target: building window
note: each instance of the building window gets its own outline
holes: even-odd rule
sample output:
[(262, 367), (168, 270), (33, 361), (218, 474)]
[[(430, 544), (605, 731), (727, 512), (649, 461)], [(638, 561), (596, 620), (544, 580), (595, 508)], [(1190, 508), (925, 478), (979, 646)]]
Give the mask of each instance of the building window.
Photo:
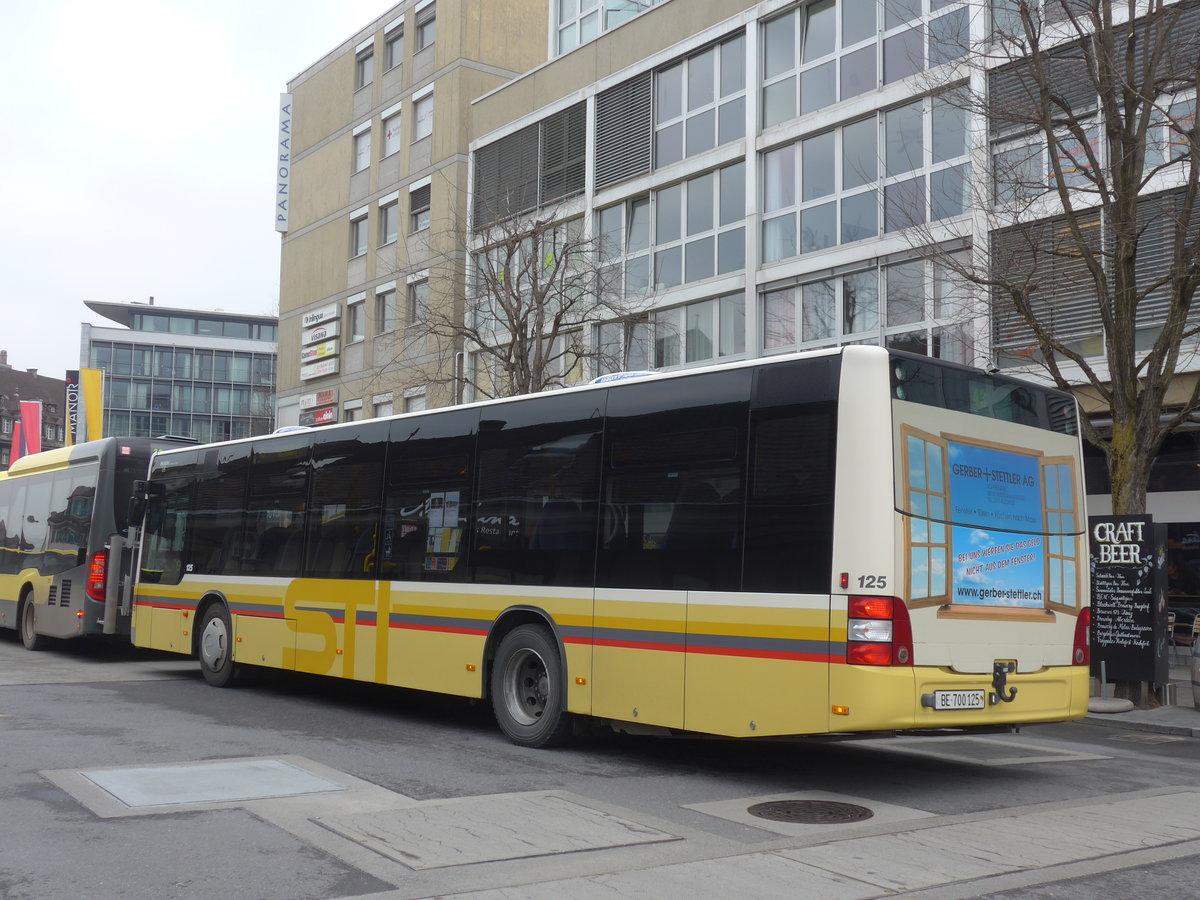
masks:
[(361, 401), (359, 401), (359, 406), (345, 406), (343, 412), (343, 422), (349, 422), (358, 421), (362, 419)]
[(415, 142), (431, 135), (433, 127), (433, 94), (428, 94), (414, 101), (414, 128), (413, 141)]
[(393, 401), (388, 401), (378, 402), (373, 404), (373, 416), (376, 418), (388, 417), (393, 415)]
[(379, 206), (380, 217), (379, 222), (379, 241), (382, 246), (397, 241), (398, 229), (398, 200)]
[(368, 223), (367, 216), (363, 215), (350, 221), (350, 254), (352, 258), (364, 255), (367, 251), (368, 241), (367, 229)]
[(655, 79), (655, 167), (662, 167), (743, 137), (745, 132), (745, 38), (740, 35), (702, 51), (657, 73)]
[(1147, 136), (1146, 165), (1149, 168), (1186, 158), (1189, 154), (1190, 136), (1194, 131), (1196, 122), (1196, 97), (1194, 91), (1188, 91), (1161, 98), (1159, 105), (1152, 113), (1152, 124)]
[(435, 2), (430, 4), (416, 12), (416, 44), (415, 49), (419, 51), (433, 44), (436, 38)]
[(739, 293), (720, 298), (704, 300), (679, 307), (655, 312), (652, 316), (654, 344), (654, 368), (661, 368), (708, 361), (718, 357), (745, 353), (745, 303), (743, 294)]
[(431, 195), (431, 186), (428, 184), (410, 191), (410, 232), (414, 233), (428, 228), (430, 223)]
[(368, 49), (359, 53), (356, 58), (356, 89), (364, 87), (371, 83), (373, 76), (373, 50)]
[(364, 303), (361, 299), (347, 304), (347, 335), (349, 343), (359, 342), (365, 339), (365, 320)]
[[(841, 343), (871, 343), (964, 363), (975, 359), (970, 312), (972, 305), (969, 285), (947, 266), (917, 259), (823, 279), (765, 292), (761, 299), (762, 348), (767, 352), (807, 349)], [(966, 259), (960, 259), (956, 265), (966, 265)]]
[(410, 393), (406, 392), (404, 399), (404, 412), (409, 413), (423, 411), (426, 409), (426, 395), (424, 389)]
[(384, 35), (385, 60), (386, 70), (390, 71), (403, 63), (403, 45), (404, 31), (403, 24), (401, 24)]
[(767, 263), (877, 236), (881, 233), (960, 215), (965, 211), (969, 166), (967, 159), (967, 124), (964, 104), (956, 94), (922, 99), (764, 153), (761, 207), (763, 211), (762, 262)]
[(354, 135), (354, 172), (359, 172), (364, 170), (370, 165), (371, 139), (371, 134), (369, 129)]
[(597, 37), (601, 31), (611, 29), (664, 0), (556, 0), (552, 8), (553, 19), (552, 26), (556, 56), (561, 55)]
[(596, 213), (604, 276), (612, 291), (632, 296), (676, 286), (742, 270), (745, 266), (745, 163), (738, 163), (653, 192)]
[(593, 337), (595, 353), (594, 375), (599, 376), (613, 372), (646, 370), (650, 368), (650, 324), (647, 316), (638, 316), (624, 321), (605, 323), (594, 327)]
[(859, 95), (962, 56), (968, 49), (968, 3), (951, 0), (899, 0), (880, 4), (872, 0), (814, 0), (764, 24), (762, 34), (762, 127), (766, 128)]
[(401, 124), (401, 115), (397, 113), (383, 120), (382, 125), (383, 140), (382, 157), (386, 158), (399, 151), (401, 144), (400, 128)]
[(408, 324), (419, 324), (425, 322), (428, 314), (429, 296), (429, 283), (427, 279), (413, 282), (408, 285)]
[(396, 325), (396, 291), (392, 289), (376, 292), (376, 322), (377, 334), (382, 334), (393, 331)]
[(557, 54), (561, 55), (581, 44), (593, 39), (599, 34), (601, 21), (600, 0), (557, 0), (556, 37)]

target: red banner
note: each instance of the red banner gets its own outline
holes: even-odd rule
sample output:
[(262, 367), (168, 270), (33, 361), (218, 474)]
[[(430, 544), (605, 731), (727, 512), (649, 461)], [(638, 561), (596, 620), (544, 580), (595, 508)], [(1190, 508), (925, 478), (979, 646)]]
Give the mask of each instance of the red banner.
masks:
[(13, 425), (12, 444), (10, 454), (10, 463), (14, 462), (23, 457), (41, 451), (41, 416), (42, 406), (41, 401), (20, 401), (20, 419)]
[(24, 444), (24, 455), (29, 455), (41, 452), (42, 422), (42, 401), (20, 401), (23, 446)]

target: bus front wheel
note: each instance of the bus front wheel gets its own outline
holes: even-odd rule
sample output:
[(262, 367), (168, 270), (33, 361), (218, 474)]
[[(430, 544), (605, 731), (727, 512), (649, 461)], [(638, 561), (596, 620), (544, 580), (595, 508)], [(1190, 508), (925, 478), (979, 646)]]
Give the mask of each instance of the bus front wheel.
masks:
[(206, 610), (201, 623), (198, 642), (198, 656), (203, 677), (211, 685), (217, 687), (226, 687), (232, 683), (236, 674), (236, 669), (232, 657), (231, 626), (229, 613), (221, 603), (215, 603)]
[(490, 690), (494, 715), (502, 731), (514, 744), (534, 748), (547, 747), (562, 743), (569, 737), (572, 729), (572, 718), (564, 711), (563, 682), (563, 669), (556, 644), (548, 628), (534, 625), (521, 625), (501, 639), (492, 670)]
[(33, 651), (44, 649), (45, 645), (45, 640), (43, 636), (38, 634), (35, 627), (35, 607), (32, 593), (27, 593), (21, 602), (20, 623), (20, 635), (23, 646), (28, 650)]

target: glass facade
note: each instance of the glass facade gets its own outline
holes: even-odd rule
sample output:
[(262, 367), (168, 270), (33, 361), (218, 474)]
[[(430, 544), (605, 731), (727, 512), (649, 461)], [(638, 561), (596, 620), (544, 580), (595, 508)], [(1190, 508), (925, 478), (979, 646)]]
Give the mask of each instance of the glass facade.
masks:
[[(193, 438), (200, 442), (221, 441), (269, 433), (274, 427), (274, 397), (276, 376), (275, 323), (142, 312), (134, 314), (129, 340), (95, 339), (89, 342), (87, 366), (104, 370), (104, 436), (158, 436), (166, 434)], [(138, 343), (137, 332), (198, 336), (189, 346)], [(237, 338), (262, 342), (262, 350), (222, 349), (232, 343), (214, 338)], [(209, 346), (195, 346), (210, 334)]]

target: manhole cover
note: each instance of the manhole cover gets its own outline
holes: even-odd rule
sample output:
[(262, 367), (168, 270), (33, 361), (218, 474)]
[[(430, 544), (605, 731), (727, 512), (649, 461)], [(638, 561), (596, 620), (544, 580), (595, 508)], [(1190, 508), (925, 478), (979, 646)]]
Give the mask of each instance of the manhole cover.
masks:
[(838, 824), (862, 821), (872, 817), (874, 812), (865, 807), (853, 804), (831, 801), (807, 800), (782, 800), (756, 804), (748, 808), (748, 813), (754, 816), (772, 821), (803, 824)]

